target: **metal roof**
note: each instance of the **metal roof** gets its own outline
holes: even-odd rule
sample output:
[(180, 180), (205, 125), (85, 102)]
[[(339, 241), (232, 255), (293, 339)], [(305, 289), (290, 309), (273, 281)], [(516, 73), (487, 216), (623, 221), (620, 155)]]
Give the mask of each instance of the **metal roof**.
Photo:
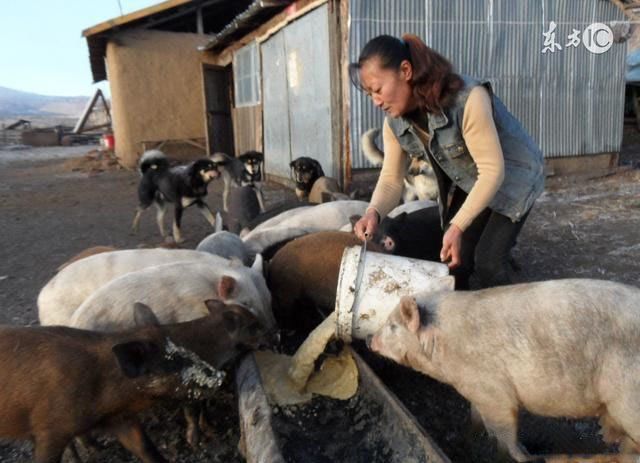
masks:
[(203, 51), (217, 51), (222, 49), (227, 45), (255, 29), (293, 2), (293, 0), (255, 0), (248, 8), (237, 16), (228, 24), (205, 45), (199, 48)]

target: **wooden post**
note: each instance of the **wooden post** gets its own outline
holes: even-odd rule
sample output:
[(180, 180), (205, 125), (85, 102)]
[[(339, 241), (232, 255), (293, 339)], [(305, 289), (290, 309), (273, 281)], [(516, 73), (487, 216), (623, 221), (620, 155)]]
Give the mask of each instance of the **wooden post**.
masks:
[(640, 105), (638, 87), (637, 85), (632, 85), (632, 96), (634, 112), (636, 120), (636, 128), (639, 132), (640, 130)]
[(343, 191), (348, 192), (352, 180), (351, 161), (350, 116), (350, 97), (351, 85), (348, 72), (349, 56), (349, 0), (340, 0), (340, 10), (341, 54), (342, 104), (343, 111), (342, 116), (343, 146), (342, 150), (343, 160)]
[(197, 21), (197, 33), (200, 34), (204, 34), (203, 19), (202, 11), (202, 7), (198, 7), (196, 11)]

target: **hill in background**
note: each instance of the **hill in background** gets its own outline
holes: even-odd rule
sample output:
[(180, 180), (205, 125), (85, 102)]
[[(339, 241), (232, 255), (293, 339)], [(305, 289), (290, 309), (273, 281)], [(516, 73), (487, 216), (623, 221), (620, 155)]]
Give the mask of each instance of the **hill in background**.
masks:
[(90, 97), (84, 96), (73, 97), (59, 96), (49, 96), (15, 90), (0, 86), (0, 120), (5, 121), (15, 120), (22, 118), (34, 121), (34, 123), (41, 120), (73, 120), (78, 118), (81, 114)]

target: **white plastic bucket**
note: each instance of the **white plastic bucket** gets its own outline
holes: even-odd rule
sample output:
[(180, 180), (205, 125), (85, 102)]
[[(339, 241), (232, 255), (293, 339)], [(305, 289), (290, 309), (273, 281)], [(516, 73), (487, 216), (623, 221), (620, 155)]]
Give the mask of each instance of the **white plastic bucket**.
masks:
[(335, 307), (337, 322), (336, 332), (338, 337), (346, 341), (351, 341), (352, 337), (363, 339), (374, 333), (384, 324), (390, 313), (398, 304), (402, 296), (428, 291), (454, 290), (454, 277), (450, 276), (447, 265), (441, 263), (384, 254), (367, 251), (362, 259), (362, 246), (355, 246), (345, 249), (342, 257), (337, 289)]

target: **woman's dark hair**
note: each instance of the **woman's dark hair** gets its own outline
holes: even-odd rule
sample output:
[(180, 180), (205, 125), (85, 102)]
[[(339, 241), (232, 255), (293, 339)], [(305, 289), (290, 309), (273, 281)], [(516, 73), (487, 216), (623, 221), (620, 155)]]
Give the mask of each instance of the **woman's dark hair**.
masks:
[(430, 112), (435, 112), (447, 107), (452, 103), (455, 96), (464, 84), (462, 78), (453, 71), (453, 67), (448, 60), (425, 44), (418, 36), (411, 34), (404, 34), (401, 39), (387, 35), (381, 35), (369, 41), (362, 50), (357, 63), (350, 63), (349, 68), (349, 74), (352, 82), (359, 90), (365, 90), (360, 81), (360, 70), (364, 63), (371, 59), (376, 58), (381, 68), (399, 71), (401, 63), (405, 60), (412, 64), (413, 72), (411, 83), (414, 95), (418, 101), (420, 106)]

